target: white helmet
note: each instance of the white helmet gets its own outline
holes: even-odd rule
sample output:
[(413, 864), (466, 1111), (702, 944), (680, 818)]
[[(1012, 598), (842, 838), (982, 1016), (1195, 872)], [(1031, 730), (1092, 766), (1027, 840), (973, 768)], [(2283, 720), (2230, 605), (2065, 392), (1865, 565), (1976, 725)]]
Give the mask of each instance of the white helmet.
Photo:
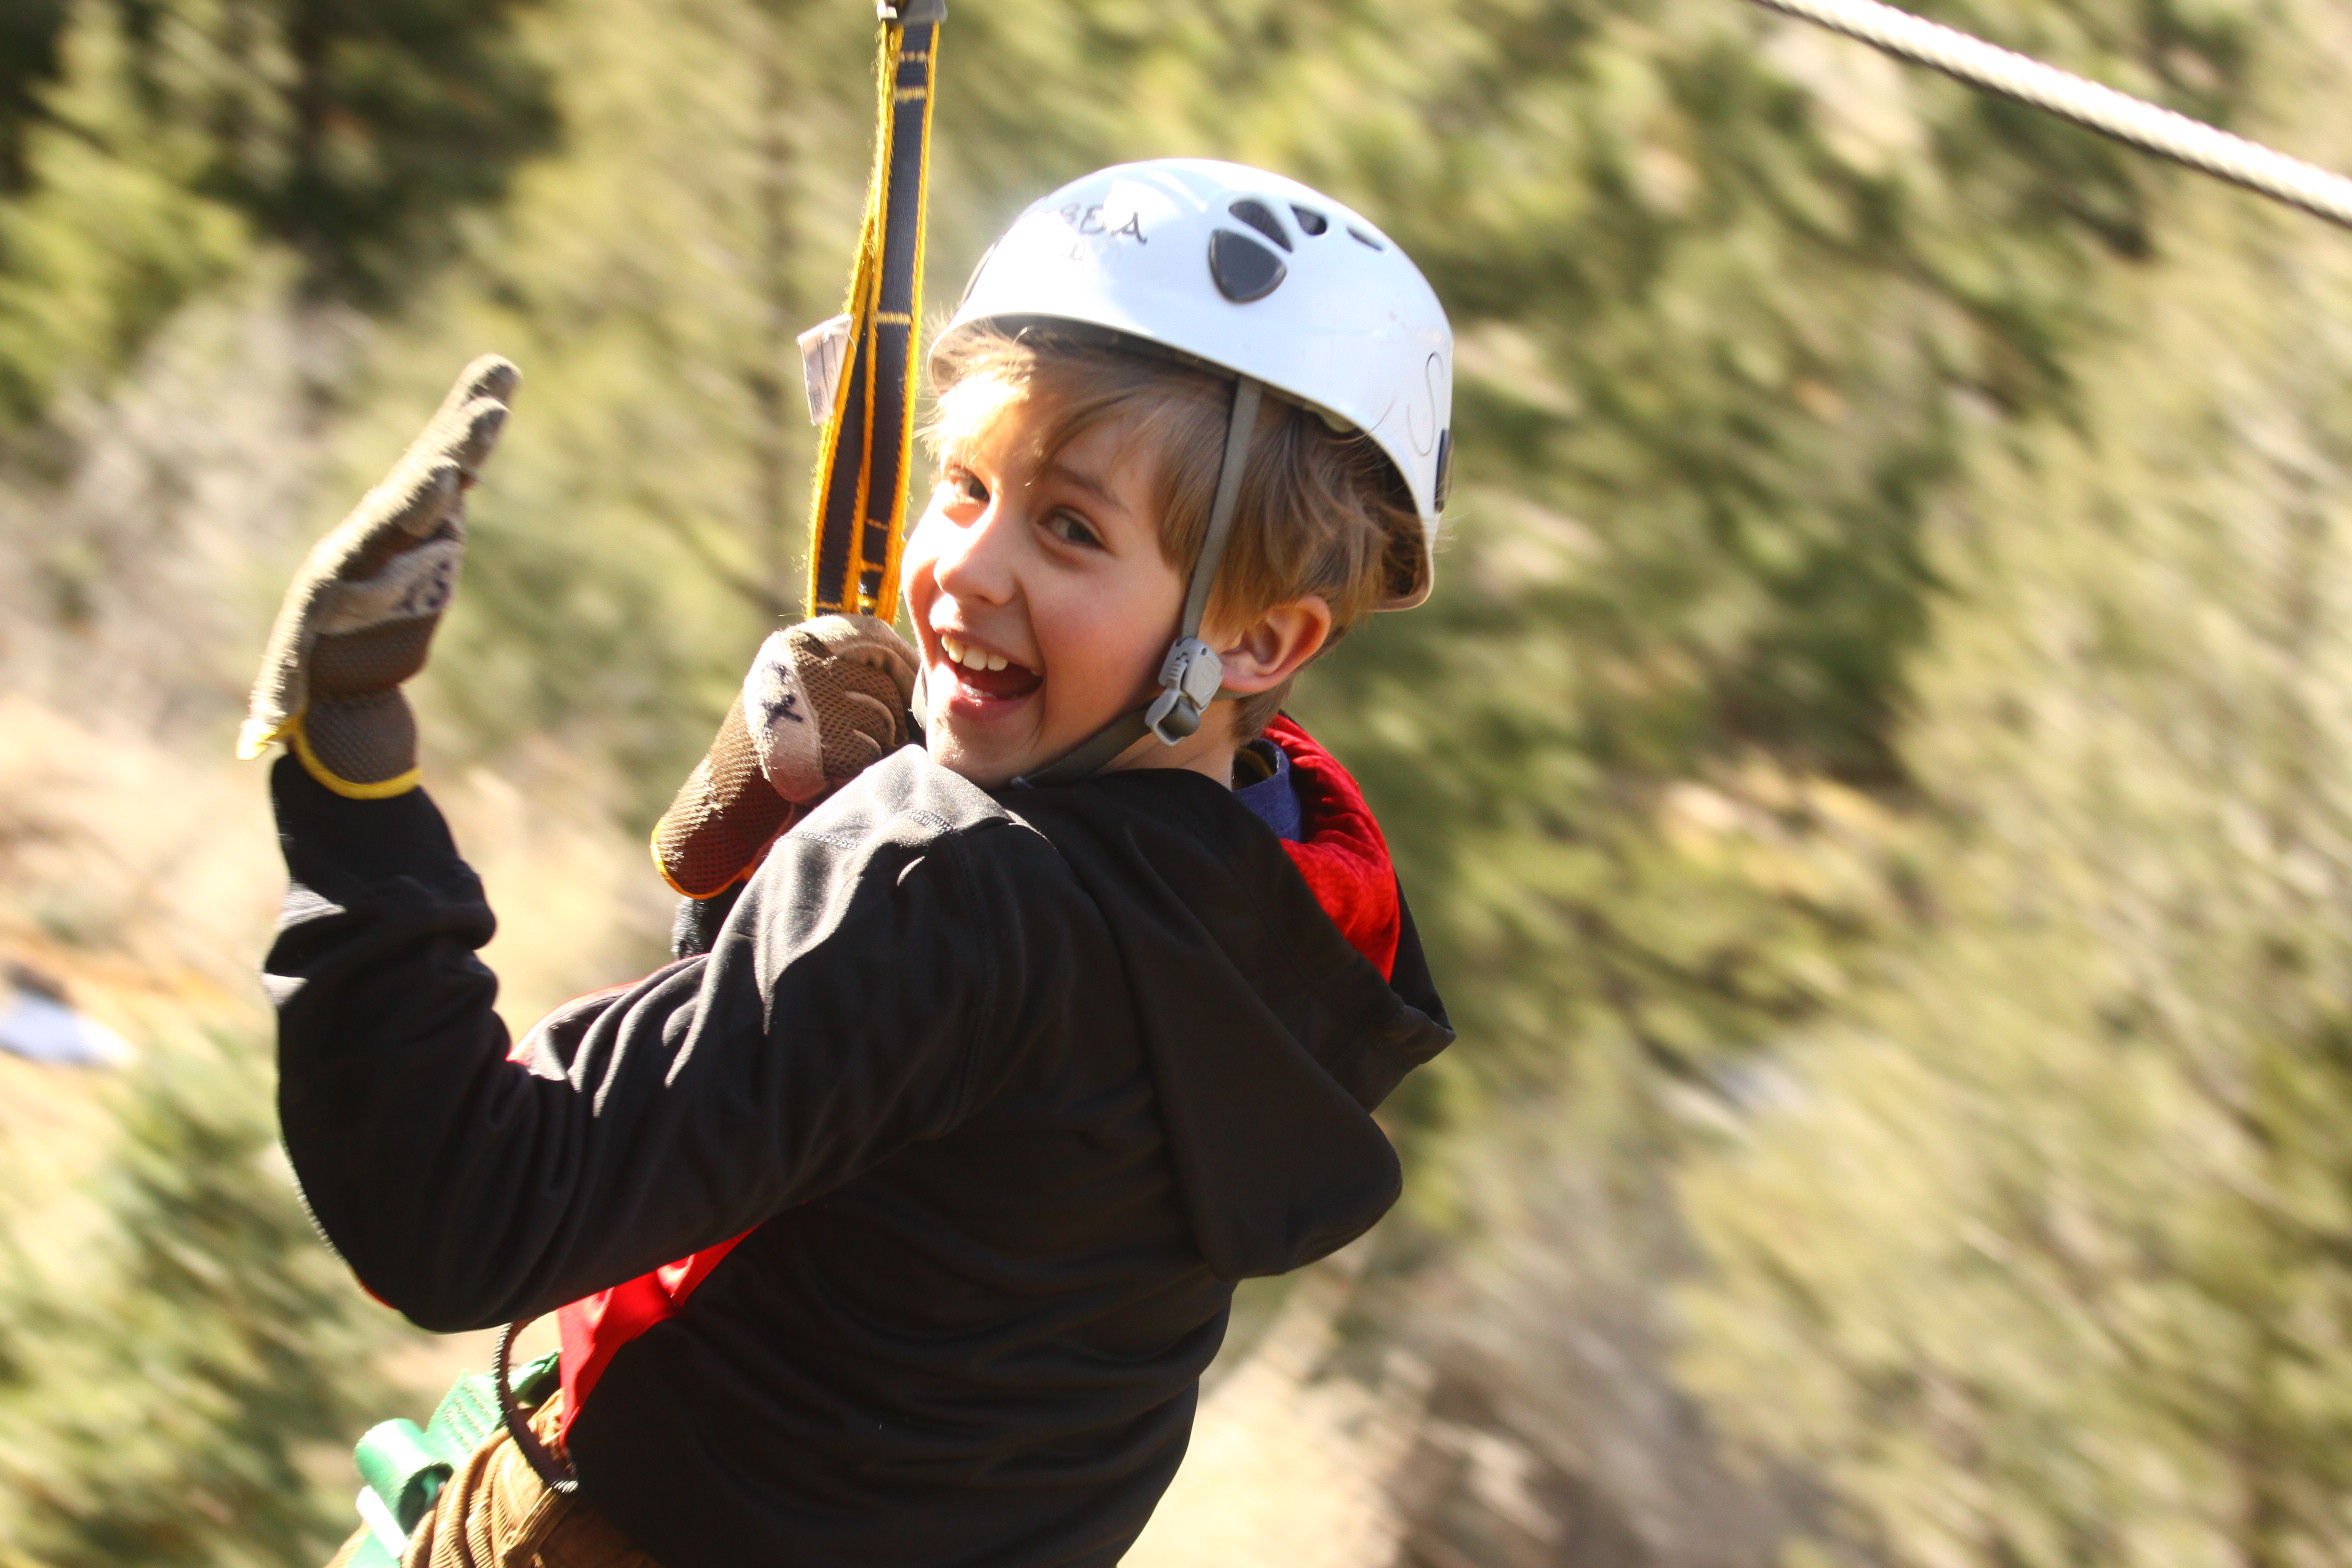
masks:
[(1334, 426), (1365, 432), (1396, 464), (1422, 522), (1420, 558), (1411, 585), (1381, 606), (1406, 609), (1428, 596), (1434, 540), (1449, 481), (1453, 340), (1443, 308), (1422, 274), (1398, 247), (1360, 214), (1294, 180), (1234, 163), (1203, 159), (1162, 159), (1110, 167), (1076, 180), (1030, 206), (981, 261), (939, 345), (978, 323), (1056, 320), (1082, 323), (1133, 336), (1262, 383), (1318, 411)]

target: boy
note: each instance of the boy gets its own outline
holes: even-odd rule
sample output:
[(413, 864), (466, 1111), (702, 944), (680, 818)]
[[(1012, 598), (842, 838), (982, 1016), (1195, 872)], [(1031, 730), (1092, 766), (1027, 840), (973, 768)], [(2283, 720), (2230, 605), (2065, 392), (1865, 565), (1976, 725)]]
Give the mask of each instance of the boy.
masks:
[[(1133, 1540), (1176, 1469), (1236, 1280), (1302, 1266), (1361, 1234), (1395, 1199), (1400, 1173), (1370, 1110), (1450, 1038), (1374, 819), (1343, 770), (1275, 712), (1294, 674), (1367, 611), (1423, 597), (1446, 460), (1451, 336), (1420, 274), (1358, 215), (1288, 179), (1186, 159), (1103, 170), (1032, 207), (985, 261), (934, 355), (939, 484), (904, 559), (912, 649), (872, 618), (827, 617), (770, 638), (712, 749), (656, 832), (664, 874), (691, 896), (679, 960), (637, 984), (570, 1003), (509, 1053), (478, 948), (492, 917), (415, 777), (413, 728), (401, 696), (455, 582), (463, 494), (496, 437), (513, 373), (495, 360), (473, 368), (391, 478), (306, 563), (271, 642), (245, 743), (290, 740), (272, 782), (294, 888), (266, 971), (280, 1010), (285, 1141), (320, 1225), (370, 1289), (430, 1329), (468, 1329), (564, 1308), (563, 1390), (454, 1477), (409, 1542), (409, 1564), (1110, 1566)], [(905, 746), (912, 697), (926, 741)]]

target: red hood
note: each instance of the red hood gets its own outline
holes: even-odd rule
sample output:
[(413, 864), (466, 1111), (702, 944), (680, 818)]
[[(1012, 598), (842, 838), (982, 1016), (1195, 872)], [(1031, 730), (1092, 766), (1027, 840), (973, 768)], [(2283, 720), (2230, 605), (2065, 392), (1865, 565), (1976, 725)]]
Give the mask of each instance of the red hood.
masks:
[(1284, 715), (1270, 725), (1265, 735), (1288, 756), (1301, 806), (1306, 840), (1285, 845), (1322, 908), (1352, 945), (1387, 978), (1392, 976), (1401, 933), (1401, 902), (1395, 871), (1381, 830), (1353, 777), (1294, 722)]

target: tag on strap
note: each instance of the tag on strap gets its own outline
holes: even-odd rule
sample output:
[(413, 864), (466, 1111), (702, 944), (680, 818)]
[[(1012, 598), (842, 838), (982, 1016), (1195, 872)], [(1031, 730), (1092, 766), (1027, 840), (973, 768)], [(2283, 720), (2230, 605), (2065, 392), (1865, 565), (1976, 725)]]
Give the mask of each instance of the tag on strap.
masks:
[(853, 325), (852, 316), (842, 313), (799, 335), (797, 340), (801, 354), (805, 392), (811, 424), (822, 427), (834, 414), (842, 367), (848, 352)]

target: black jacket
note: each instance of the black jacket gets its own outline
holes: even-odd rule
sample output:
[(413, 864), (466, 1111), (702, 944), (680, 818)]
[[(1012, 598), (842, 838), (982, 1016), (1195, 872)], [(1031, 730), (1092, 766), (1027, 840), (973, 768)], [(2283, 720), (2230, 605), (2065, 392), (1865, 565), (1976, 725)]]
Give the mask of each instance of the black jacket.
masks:
[(281, 1111), (287, 1147), (319, 1224), (369, 1289), (429, 1329), (472, 1329), (546, 1311), (749, 1230), (676, 1316), (626, 1343), (576, 1414), (569, 1441), (586, 1496), (666, 1568), (762, 1561), (802, 1568), (1113, 1565), (1138, 1533), (1184, 1453), (1199, 1375), (1219, 1347), (1233, 1281), (1311, 1262), (1364, 1231), (1396, 1198), (1399, 1166), (1369, 1110), (1451, 1038), (1409, 925), (1390, 984), (1326, 920), (1277, 838), (1216, 784), (1187, 771), (1133, 771), (1062, 789), (985, 793), (911, 748), (875, 766), (782, 839), (729, 915), (712, 951), (551, 1015), (510, 1062), (492, 976), (473, 954), (494, 928), (479, 886), (423, 792), (374, 803), (337, 798), (282, 761), (273, 782), (292, 888), (265, 973), (280, 1011)]

